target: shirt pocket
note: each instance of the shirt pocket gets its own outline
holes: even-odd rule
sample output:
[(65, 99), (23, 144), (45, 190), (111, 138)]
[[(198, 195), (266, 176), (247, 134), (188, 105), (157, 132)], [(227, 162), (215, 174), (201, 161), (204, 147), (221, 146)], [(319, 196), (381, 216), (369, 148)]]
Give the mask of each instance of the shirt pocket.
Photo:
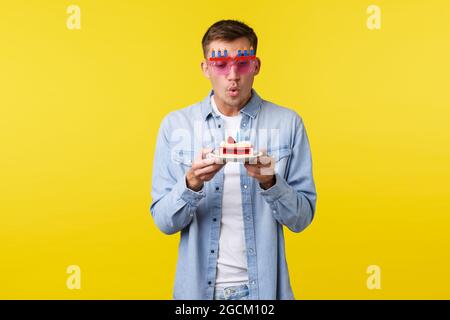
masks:
[(275, 172), (279, 174), (279, 175), (283, 177), (285, 175), (287, 164), (292, 152), (289, 146), (287, 145), (280, 145), (278, 146), (273, 146), (267, 149), (267, 154), (272, 157), (275, 161)]
[(192, 166), (193, 159), (194, 153), (192, 150), (178, 149), (180, 150), (176, 150), (172, 151), (171, 157), (173, 162), (178, 165), (183, 167), (183, 168), (187, 169)]

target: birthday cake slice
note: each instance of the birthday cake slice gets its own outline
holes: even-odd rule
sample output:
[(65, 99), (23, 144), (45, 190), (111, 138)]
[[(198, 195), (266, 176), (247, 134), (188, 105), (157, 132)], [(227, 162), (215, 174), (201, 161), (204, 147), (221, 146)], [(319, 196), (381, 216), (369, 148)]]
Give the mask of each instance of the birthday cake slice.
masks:
[(227, 142), (223, 141), (220, 145), (219, 154), (221, 156), (253, 156), (253, 148), (250, 142), (248, 141), (244, 141), (236, 142), (232, 137), (228, 137)]

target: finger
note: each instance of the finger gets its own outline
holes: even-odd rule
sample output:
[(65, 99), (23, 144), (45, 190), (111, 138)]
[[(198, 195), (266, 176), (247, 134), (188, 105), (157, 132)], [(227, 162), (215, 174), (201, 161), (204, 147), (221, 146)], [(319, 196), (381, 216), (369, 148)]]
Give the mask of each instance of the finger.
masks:
[(263, 164), (259, 162), (255, 164), (248, 163), (244, 165), (247, 166), (250, 168), (269, 168), (271, 167), (271, 163), (265, 164)]
[(273, 159), (269, 157), (270, 158), (261, 158), (261, 160), (258, 156), (258, 159), (255, 161), (246, 163), (246, 165), (257, 167), (260, 168), (273, 166), (271, 165), (274, 163)]
[(199, 178), (203, 181), (210, 181), (215, 175), (215, 173), (211, 173), (211, 174), (204, 175)]
[(261, 168), (254, 166), (249, 165), (248, 167), (246, 164), (247, 174), (250, 176), (258, 179), (263, 177), (266, 176), (271, 176), (275, 174), (275, 172), (273, 168), (271, 167), (263, 167)]
[(255, 178), (259, 177), (259, 174), (255, 171), (247, 171), (248, 176)]
[(200, 173), (200, 176), (199, 174), (198, 178), (204, 181), (208, 181), (212, 179), (223, 166), (221, 165), (214, 166), (215, 168), (216, 169), (209, 173)]
[(216, 163), (216, 159), (214, 158), (207, 158), (209, 159), (204, 159), (195, 161), (192, 166), (193, 169), (195, 170), (203, 168), (209, 166), (213, 165)]
[(258, 168), (258, 164), (254, 164), (247, 163), (243, 165), (245, 166), (244, 167), (248, 170), (249, 169), (254, 170), (252, 169)]
[(211, 173), (215, 173), (221, 169), (222, 165), (210, 165), (199, 169), (196, 169), (194, 172), (196, 176), (200, 176), (202, 175)]
[(196, 158), (196, 161), (198, 161), (206, 158), (206, 155), (212, 152), (213, 149), (211, 148), (202, 148), (198, 154)]
[(260, 167), (259, 169), (257, 165), (247, 165), (246, 163), (245, 167), (247, 170), (248, 174), (259, 175), (260, 171)]
[(211, 176), (212, 179), (217, 173), (218, 172), (219, 172), (221, 168), (222, 170), (222, 166), (215, 166), (213, 171), (212, 171), (208, 173), (202, 173), (200, 174), (200, 178), (203, 178)]
[(260, 169), (260, 176), (269, 176), (269, 175), (271, 176), (275, 174), (275, 171), (273, 167), (271, 166), (269, 167), (264, 167)]
[(207, 154), (211, 153), (214, 150), (211, 148), (203, 148), (201, 152), (202, 154), (202, 159), (205, 159)]
[(273, 161), (273, 157), (272, 159), (271, 157), (266, 155), (261, 155), (263, 156), (258, 157), (258, 164), (260, 164), (262, 166), (270, 166)]

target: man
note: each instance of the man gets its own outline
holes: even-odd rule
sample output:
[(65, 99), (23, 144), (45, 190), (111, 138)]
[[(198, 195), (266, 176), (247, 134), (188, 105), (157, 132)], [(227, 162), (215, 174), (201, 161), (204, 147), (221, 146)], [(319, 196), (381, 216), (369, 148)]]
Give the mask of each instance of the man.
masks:
[[(252, 89), (254, 78), (260, 71), (261, 61), (256, 57), (257, 37), (253, 30), (245, 24), (234, 20), (222, 20), (212, 25), (203, 37), (202, 43), (205, 60), (201, 64), (202, 72), (211, 82), (212, 90), (202, 102), (171, 113), (163, 120), (158, 135), (153, 169), (151, 213), (158, 228), (166, 234), (181, 233), (173, 299), (295, 299), (290, 284), (285, 252), (283, 225), (294, 232), (300, 232), (310, 224), (314, 216), (316, 204), (316, 192), (312, 172), (312, 162), (308, 139), (302, 118), (293, 111), (264, 100)], [(249, 140), (255, 150), (264, 152), (256, 161), (238, 162), (226, 162), (209, 154), (218, 150), (221, 141)]]

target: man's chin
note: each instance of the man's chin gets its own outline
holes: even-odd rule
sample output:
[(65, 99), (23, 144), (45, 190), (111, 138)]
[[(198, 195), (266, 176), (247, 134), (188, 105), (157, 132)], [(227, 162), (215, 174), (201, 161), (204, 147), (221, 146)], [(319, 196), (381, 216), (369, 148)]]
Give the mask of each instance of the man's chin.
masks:
[(233, 106), (240, 106), (245, 102), (244, 99), (244, 94), (241, 92), (238, 93), (240, 94), (233, 96), (226, 94), (225, 99), (226, 103)]
[(227, 97), (225, 100), (226, 103), (230, 106), (234, 107), (238, 107), (242, 106), (243, 101), (242, 100), (240, 97)]

